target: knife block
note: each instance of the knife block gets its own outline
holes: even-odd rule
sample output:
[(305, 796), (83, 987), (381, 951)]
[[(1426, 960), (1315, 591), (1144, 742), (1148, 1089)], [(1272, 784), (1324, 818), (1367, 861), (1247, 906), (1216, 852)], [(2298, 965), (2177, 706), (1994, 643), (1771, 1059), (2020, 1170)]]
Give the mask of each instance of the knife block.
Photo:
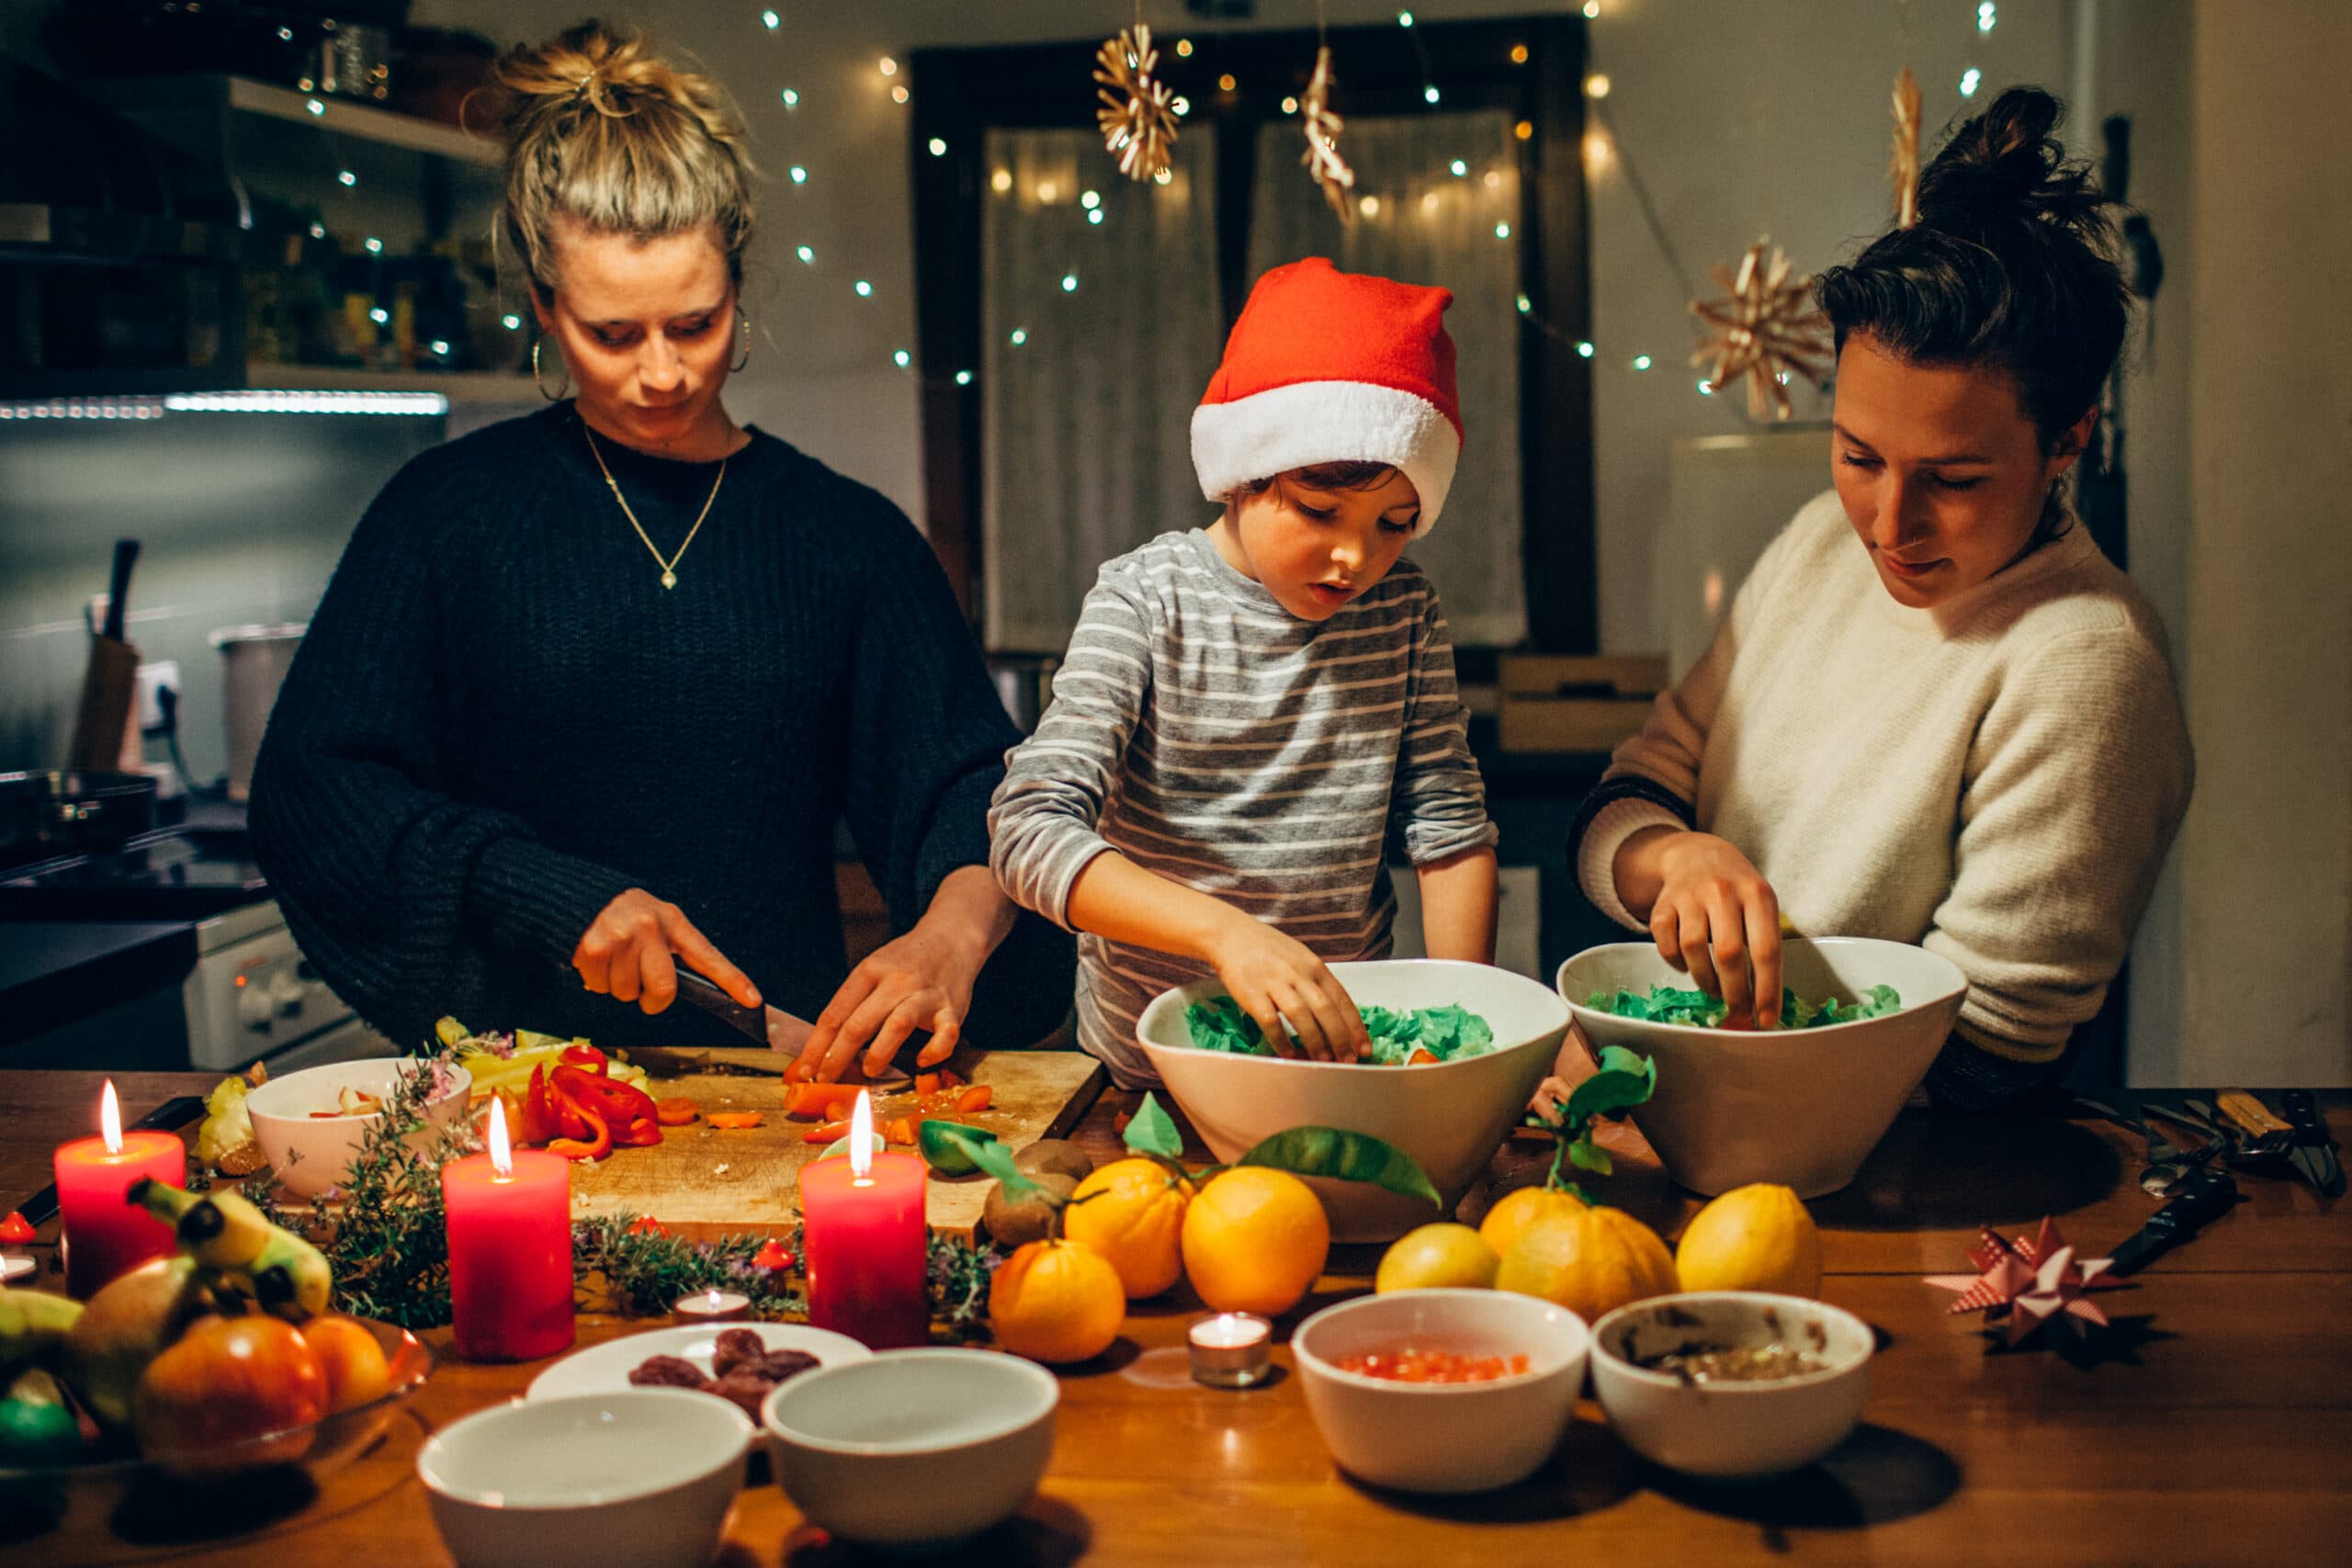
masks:
[(92, 640), (68, 765), (81, 772), (140, 771), (144, 750), (131, 727), (140, 656), (137, 647), (119, 639), (96, 635)]

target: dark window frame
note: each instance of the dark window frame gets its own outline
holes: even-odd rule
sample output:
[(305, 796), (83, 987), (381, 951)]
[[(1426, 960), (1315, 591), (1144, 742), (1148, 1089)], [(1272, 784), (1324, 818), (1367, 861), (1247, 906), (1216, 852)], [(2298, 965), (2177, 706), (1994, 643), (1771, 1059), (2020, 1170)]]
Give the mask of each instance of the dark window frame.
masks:
[[(1515, 230), (1531, 312), (1520, 321), (1523, 532), (1530, 649), (1589, 653), (1599, 647), (1590, 365), (1573, 347), (1591, 335), (1588, 214), (1583, 172), (1585, 22), (1575, 16), (1332, 29), (1338, 109), (1345, 116), (1402, 115), (1424, 108), (1423, 86), (1434, 80), (1448, 109), (1498, 107), (1533, 129), (1519, 142), (1522, 218)], [(1057, 44), (915, 51), (909, 62), (919, 380), (926, 511), (931, 541), (969, 616), (981, 601), (981, 396), (977, 385), (957, 385), (956, 373), (981, 364), (981, 205), (989, 197), (984, 134), (991, 129), (1094, 128), (1091, 69), (1100, 39)], [(1249, 225), (1259, 125), (1283, 118), (1280, 99), (1304, 92), (1318, 44), (1314, 31), (1196, 32), (1156, 31), (1161, 77), (1193, 104), (1184, 125), (1217, 125), (1217, 243), (1220, 292), (1227, 331), (1247, 296)], [(1465, 676), (1490, 665), (1490, 655), (1464, 649)], [(1179, 36), (1192, 38), (1191, 57), (1175, 54)], [(1216, 86), (1227, 72), (1238, 80), (1234, 93)], [(1119, 178), (1104, 153), (1104, 179)], [(1301, 174), (1299, 199), (1314, 199)]]

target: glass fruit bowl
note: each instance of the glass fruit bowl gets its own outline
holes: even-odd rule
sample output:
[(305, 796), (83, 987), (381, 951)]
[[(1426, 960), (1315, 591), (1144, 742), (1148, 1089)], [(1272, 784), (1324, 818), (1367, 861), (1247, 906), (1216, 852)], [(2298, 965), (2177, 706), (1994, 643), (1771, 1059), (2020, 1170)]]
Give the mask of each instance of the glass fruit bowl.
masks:
[(91, 1446), (86, 1458), (66, 1463), (28, 1467), (0, 1464), (0, 1556), (10, 1543), (52, 1535), (121, 1540), (140, 1520), (184, 1517), (200, 1512), (225, 1517), (223, 1503), (259, 1498), (270, 1504), (249, 1517), (280, 1515), (316, 1494), (316, 1482), (368, 1452), (431, 1374), (435, 1363), (432, 1349), (406, 1329), (372, 1320), (359, 1319), (385, 1355), (391, 1384), (379, 1397), (304, 1425), (164, 1453), (140, 1454), (122, 1438)]

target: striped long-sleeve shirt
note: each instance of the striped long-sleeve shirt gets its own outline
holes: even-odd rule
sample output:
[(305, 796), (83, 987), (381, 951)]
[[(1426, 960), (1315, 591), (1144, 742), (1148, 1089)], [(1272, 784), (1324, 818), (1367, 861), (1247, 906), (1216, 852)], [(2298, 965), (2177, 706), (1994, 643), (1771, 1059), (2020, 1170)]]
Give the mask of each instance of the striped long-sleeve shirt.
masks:
[[(1324, 623), (1292, 616), (1265, 588), (1226, 563), (1204, 531), (1169, 533), (1105, 565), (1089, 596), (1036, 734), (1012, 751), (990, 810), (991, 867), (1014, 900), (1068, 926), (1068, 895), (1086, 863), (1111, 849), (1157, 874), (1226, 900), (1295, 937), (1329, 962), (1385, 955), (1395, 906), (1384, 865), (1392, 840), (1418, 866), (1495, 841), (1481, 780), (1469, 750), (1444, 616), (1430, 581), (1408, 561)], [(1191, 959), (1080, 934), (1079, 1040), (1127, 1089), (1158, 1081), (1133, 1037), (1136, 1016), (1158, 993), (1210, 973)]]

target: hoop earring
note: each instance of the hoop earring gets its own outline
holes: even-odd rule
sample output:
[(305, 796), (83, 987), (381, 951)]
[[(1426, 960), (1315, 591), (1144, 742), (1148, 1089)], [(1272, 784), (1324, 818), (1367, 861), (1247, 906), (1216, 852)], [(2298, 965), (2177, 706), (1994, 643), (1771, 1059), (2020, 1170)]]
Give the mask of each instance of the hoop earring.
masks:
[(741, 372), (748, 363), (752, 350), (752, 337), (750, 319), (747, 314), (738, 310), (737, 314), (741, 328), (741, 347), (738, 356), (729, 367), (730, 373)]
[(563, 381), (557, 390), (549, 391), (545, 385), (542, 375), (540, 351), (545, 338), (534, 340), (531, 354), (532, 373), (535, 385), (544, 400), (550, 402), (560, 400), (570, 389), (570, 379), (567, 365)]

